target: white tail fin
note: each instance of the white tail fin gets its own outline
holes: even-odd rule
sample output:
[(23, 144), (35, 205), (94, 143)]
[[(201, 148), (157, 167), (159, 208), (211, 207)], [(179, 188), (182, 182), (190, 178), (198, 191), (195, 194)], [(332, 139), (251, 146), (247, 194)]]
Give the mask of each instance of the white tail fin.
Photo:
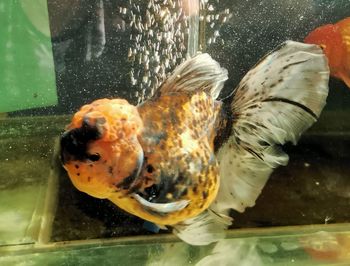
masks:
[(219, 193), (211, 207), (216, 213), (227, 214), (231, 208), (241, 212), (247, 207), (254, 206), (256, 200), (274, 168), (288, 163), (288, 155), (283, 152), (279, 146), (287, 142), (296, 143), (302, 133), (312, 125), (319, 116), (325, 104), (328, 93), (328, 86), (329, 72), (327, 60), (319, 46), (287, 41), (276, 50), (269, 54), (251, 70), (247, 74), (240, 83), (234, 93), (232, 104), (233, 122), (231, 135), (219, 150), (217, 156), (220, 166), (220, 176), (221, 180)]

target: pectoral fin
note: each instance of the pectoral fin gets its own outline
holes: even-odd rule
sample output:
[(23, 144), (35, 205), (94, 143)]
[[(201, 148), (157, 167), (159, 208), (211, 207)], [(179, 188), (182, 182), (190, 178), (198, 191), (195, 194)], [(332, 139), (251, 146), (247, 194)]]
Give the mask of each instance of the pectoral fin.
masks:
[(143, 206), (147, 209), (148, 209), (155, 212), (162, 213), (169, 213), (179, 211), (183, 209), (189, 204), (189, 200), (182, 200), (174, 202), (166, 203), (154, 203), (150, 202), (143, 198), (139, 195), (135, 193), (131, 195)]

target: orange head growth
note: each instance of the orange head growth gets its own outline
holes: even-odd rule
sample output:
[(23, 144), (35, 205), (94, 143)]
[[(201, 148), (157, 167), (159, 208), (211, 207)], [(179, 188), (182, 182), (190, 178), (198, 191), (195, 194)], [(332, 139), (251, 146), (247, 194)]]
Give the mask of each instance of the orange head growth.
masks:
[(317, 28), (307, 35), (303, 42), (311, 44), (316, 44), (321, 46), (328, 60), (329, 65), (331, 73), (336, 75), (342, 67), (342, 61), (345, 55), (344, 52), (346, 51), (343, 42), (341, 34), (338, 25), (328, 24)]
[(74, 115), (72, 121), (68, 126), (65, 133), (61, 136), (61, 157), (64, 167), (67, 171), (74, 185), (80, 190), (98, 198), (108, 198), (117, 191), (128, 189), (138, 175), (143, 161), (143, 151), (138, 139), (138, 137), (142, 130), (143, 124), (136, 107), (129, 104), (126, 100), (118, 99), (101, 99), (84, 106)]

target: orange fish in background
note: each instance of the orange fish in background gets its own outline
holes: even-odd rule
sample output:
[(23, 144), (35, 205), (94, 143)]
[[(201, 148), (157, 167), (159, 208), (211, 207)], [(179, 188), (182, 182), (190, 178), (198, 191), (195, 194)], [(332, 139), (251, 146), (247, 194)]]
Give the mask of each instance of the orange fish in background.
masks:
[(319, 45), (323, 48), (324, 52), (327, 57), (329, 63), (330, 71), (331, 76), (338, 78), (344, 81), (346, 85), (350, 88), (350, 18), (346, 18), (334, 24), (329, 24), (321, 26), (317, 28), (307, 35), (304, 41), (306, 43)]
[(300, 242), (305, 251), (315, 260), (319, 261), (336, 263), (337, 262), (345, 261), (350, 262), (350, 235), (346, 233), (341, 233), (321, 231), (301, 238)]
[(301, 134), (317, 120), (325, 104), (328, 93), (329, 70), (326, 58), (319, 46), (287, 41), (263, 58), (242, 80), (232, 94), (223, 101), (217, 99), (227, 77), (227, 71), (207, 54), (199, 54), (185, 61), (171, 73), (152, 97), (136, 107), (122, 99), (100, 99), (84, 106), (74, 115), (61, 138), (61, 160), (72, 182), (79, 190), (97, 198), (108, 199), (125, 211), (158, 225), (171, 227), (177, 236), (190, 244), (203, 245), (216, 241), (224, 237), (224, 230), (231, 222), (229, 215), (231, 209), (242, 212), (248, 207), (252, 207), (274, 168), (288, 163), (288, 157), (279, 146), (289, 141), (296, 144)]

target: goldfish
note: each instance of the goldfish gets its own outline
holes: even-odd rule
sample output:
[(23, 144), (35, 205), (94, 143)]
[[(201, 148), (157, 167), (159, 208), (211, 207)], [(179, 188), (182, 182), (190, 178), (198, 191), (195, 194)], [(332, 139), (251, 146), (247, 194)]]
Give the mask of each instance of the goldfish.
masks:
[(314, 44), (320, 45), (323, 49), (327, 57), (329, 64), (330, 72), (331, 76), (335, 77), (342, 80), (350, 89), (350, 18), (346, 18), (334, 24), (327, 24), (319, 27), (315, 29), (306, 36), (304, 40), (305, 43)]
[(288, 155), (279, 147), (288, 141), (296, 144), (301, 134), (317, 120), (325, 104), (328, 93), (329, 70), (326, 58), (320, 46), (290, 41), (286, 41), (267, 55), (247, 73), (231, 94), (220, 99), (219, 95), (228, 77), (228, 72), (207, 53), (200, 53), (187, 59), (174, 69), (151, 97), (138, 105), (133, 105), (124, 99), (99, 99), (83, 106), (73, 116), (60, 139), (61, 160), (75, 188), (97, 198), (109, 200), (125, 211), (162, 227), (169, 229), (182, 240), (193, 245), (205, 245), (217, 241), (225, 236), (225, 231), (233, 221), (229, 214), (231, 208), (241, 213), (248, 207), (253, 207), (273, 169), (288, 162)]

